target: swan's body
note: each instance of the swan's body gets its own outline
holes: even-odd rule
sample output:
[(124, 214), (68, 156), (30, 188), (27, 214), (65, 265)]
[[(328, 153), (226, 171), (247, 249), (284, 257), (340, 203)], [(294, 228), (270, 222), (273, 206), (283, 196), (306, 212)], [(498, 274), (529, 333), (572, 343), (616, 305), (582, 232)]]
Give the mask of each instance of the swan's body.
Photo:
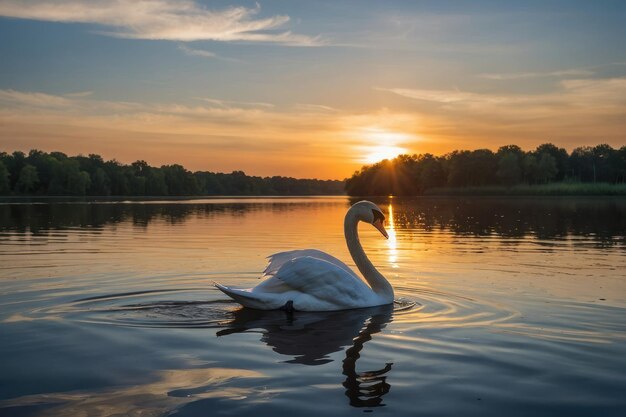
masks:
[(264, 310), (275, 310), (286, 306), (301, 311), (330, 311), (378, 306), (393, 303), (393, 289), (387, 280), (379, 273), (366, 256), (359, 241), (357, 227), (359, 220), (372, 224), (387, 237), (382, 224), (384, 216), (378, 207), (370, 202), (362, 201), (353, 205), (347, 212), (344, 223), (344, 231), (347, 244), (353, 260), (366, 280), (368, 285), (342, 261), (322, 251), (310, 249), (282, 252), (271, 255), (263, 276), (268, 278), (253, 289), (234, 289), (216, 283), (216, 287), (244, 306)]

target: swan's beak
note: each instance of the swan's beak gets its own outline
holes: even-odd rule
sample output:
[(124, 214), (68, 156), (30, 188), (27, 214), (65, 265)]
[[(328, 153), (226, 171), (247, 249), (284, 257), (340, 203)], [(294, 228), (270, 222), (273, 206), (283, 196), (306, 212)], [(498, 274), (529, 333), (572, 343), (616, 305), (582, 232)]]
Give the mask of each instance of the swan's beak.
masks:
[(380, 231), (383, 236), (387, 239), (389, 238), (388, 234), (385, 229), (381, 220), (378, 219), (372, 223), (374, 227)]

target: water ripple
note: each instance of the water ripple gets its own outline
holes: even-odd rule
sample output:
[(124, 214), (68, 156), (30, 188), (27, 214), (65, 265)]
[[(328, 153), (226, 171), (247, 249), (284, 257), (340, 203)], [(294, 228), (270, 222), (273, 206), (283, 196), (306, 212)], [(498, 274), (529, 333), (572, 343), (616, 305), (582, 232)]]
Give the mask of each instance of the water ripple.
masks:
[[(60, 304), (32, 311), (33, 317), (44, 318), (48, 316), (83, 322), (135, 327), (204, 328), (218, 328), (232, 318), (234, 312), (240, 309), (239, 305), (230, 300), (218, 298), (221, 294), (213, 290), (199, 289), (164, 289), (105, 294), (78, 299), (68, 303)], [(393, 312), (393, 321), (417, 327), (479, 326), (504, 322), (518, 316), (517, 312), (479, 300), (463, 296), (423, 288), (419, 289), (401, 286), (397, 289), (400, 296), (394, 301)], [(306, 315), (306, 312), (297, 312), (298, 315)]]

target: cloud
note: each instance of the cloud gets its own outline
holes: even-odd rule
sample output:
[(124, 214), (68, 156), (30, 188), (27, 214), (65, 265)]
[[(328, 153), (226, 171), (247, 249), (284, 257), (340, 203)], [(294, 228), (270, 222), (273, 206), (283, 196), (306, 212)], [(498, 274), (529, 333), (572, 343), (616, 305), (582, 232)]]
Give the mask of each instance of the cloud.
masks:
[[(55, 135), (66, 136), (68, 141), (81, 137), (88, 138), (97, 137), (89, 132), (108, 132), (110, 137), (135, 137), (147, 135), (154, 137), (164, 137), (165, 142), (181, 151), (192, 143), (206, 145), (204, 152), (219, 149), (228, 149), (242, 155), (252, 150), (257, 151), (263, 149), (267, 152), (289, 153), (299, 149), (297, 158), (292, 155), (294, 165), (297, 160), (316, 158), (316, 156), (303, 150), (314, 143), (333, 143), (331, 139), (325, 136), (332, 123), (331, 116), (303, 112), (277, 111), (272, 103), (222, 100), (213, 98), (198, 98), (203, 104), (175, 103), (135, 103), (98, 100), (87, 97), (71, 97), (34, 92), (21, 92), (13, 90), (0, 90), (0, 138), (14, 139), (26, 132), (33, 132), (30, 137), (49, 138)], [(226, 158), (233, 163), (239, 156)], [(130, 139), (124, 146), (133, 147)], [(80, 132), (71, 135), (67, 132)]]
[[(134, 103), (99, 100), (89, 96), (79, 97), (56, 96), (43, 93), (0, 90), (0, 140), (7, 149), (31, 149), (58, 150), (69, 153), (96, 153), (126, 162), (143, 159), (155, 164), (182, 163), (191, 169), (210, 170), (229, 172), (236, 169), (259, 175), (289, 175), (298, 177), (341, 178), (359, 168), (362, 163), (361, 145), (371, 132), (362, 128), (374, 124), (382, 129), (401, 132), (405, 130), (404, 121), (412, 122), (413, 114), (402, 119), (387, 111), (377, 115), (376, 111), (360, 114), (324, 107), (294, 105), (278, 109), (270, 103), (227, 100), (215, 98), (197, 98), (183, 102), (165, 103)], [(61, 101), (65, 106), (40, 106), (35, 97), (45, 98), (44, 102)]]
[(243, 61), (239, 59), (224, 57), (217, 54), (213, 52), (201, 49), (197, 49), (191, 48), (185, 45), (179, 45), (178, 49), (184, 52), (187, 56), (206, 58), (211, 59), (215, 59), (223, 61), (242, 63)]
[(237, 106), (252, 107), (275, 108), (274, 104), (269, 103), (265, 102), (254, 102), (242, 101), (224, 100), (212, 98), (198, 97), (196, 99), (221, 107), (228, 108), (236, 107)]
[(338, 110), (334, 108), (329, 106), (317, 104), (301, 103), (297, 104), (296, 103), (296, 108), (306, 111), (319, 112), (335, 112)]
[(67, 23), (90, 23), (112, 28), (102, 33), (110, 36), (133, 39), (188, 41), (204, 40), (262, 42), (296, 46), (317, 46), (322, 43), (319, 37), (313, 37), (279, 30), (290, 20), (289, 16), (277, 15), (265, 18), (256, 18), (261, 8), (230, 7), (220, 10), (210, 10), (192, 0), (146, 0), (142, 1), (126, 0), (98, 0), (90, 1), (68, 0), (36, 0), (27, 2), (12, 0), (0, 1), (0, 16), (15, 18)]
[(476, 101), (496, 101), (499, 99), (495, 96), (489, 96), (468, 92), (464, 92), (456, 90), (436, 90), (418, 89), (396, 88), (381, 88), (375, 87), (376, 90), (389, 92), (412, 99), (436, 102), (441, 103), (469, 102)]
[(566, 70), (546, 72), (529, 72), (507, 73), (489, 73), (479, 74), (479, 77), (487, 79), (498, 80), (507, 80), (524, 79), (548, 77), (573, 77), (590, 76), (594, 74), (594, 72), (586, 69), (569, 69), (571, 70)]
[(190, 48), (184, 45), (180, 45), (179, 48), (181, 50), (186, 54), (192, 56), (197, 56), (207, 58), (217, 58), (217, 54), (214, 53), (209, 51), (197, 49)]
[(138, 103), (100, 100), (88, 95), (73, 96), (0, 89), (0, 140), (5, 148), (26, 150), (35, 148), (73, 153), (97, 153), (127, 162), (142, 158), (153, 164), (182, 163), (192, 169), (228, 172), (237, 168), (259, 175), (290, 175), (300, 177), (341, 178), (359, 168), (368, 148), (382, 143), (404, 148), (409, 152), (441, 154), (455, 149), (487, 147), (494, 149), (506, 143), (516, 143), (526, 150), (548, 141), (569, 148), (602, 142), (621, 147), (626, 129), (626, 77), (622, 78), (562, 80), (557, 90), (540, 94), (500, 94), (463, 91), (401, 88), (378, 89), (398, 97), (388, 107), (359, 110), (336, 109), (332, 112), (324, 106), (305, 104), (276, 107), (270, 103), (227, 100), (207, 97), (169, 103)]
[(375, 88), (380, 91), (386, 91), (407, 98), (446, 105), (447, 109), (461, 108), (467, 110), (472, 108), (476, 110), (486, 109), (500, 113), (510, 109), (521, 111), (525, 108), (530, 109), (539, 109), (545, 112), (547, 108), (582, 107), (591, 110), (602, 108), (605, 112), (609, 106), (616, 112), (622, 112), (626, 110), (626, 78), (608, 78), (606, 79), (576, 79), (564, 80), (559, 83), (560, 90), (538, 94), (501, 94), (479, 93), (454, 90), (433, 90), (398, 88)]
[(90, 118), (114, 118), (119, 122), (123, 120), (134, 120), (139, 128), (144, 121), (150, 124), (157, 120), (163, 120), (175, 117), (184, 120), (199, 117), (209, 119), (203, 119), (208, 123), (214, 119), (233, 118), (240, 117), (243, 123), (250, 118), (262, 115), (268, 118), (277, 113), (268, 112), (275, 106), (270, 103), (222, 100), (211, 98), (195, 98), (206, 103), (205, 105), (191, 105), (179, 103), (155, 103), (149, 104), (118, 101), (94, 100), (85, 92), (54, 95), (38, 92), (24, 92), (9, 89), (0, 91), (0, 109), (4, 109), (5, 114), (11, 112), (36, 119), (43, 116), (50, 115), (65, 117), (68, 121), (74, 120), (78, 124)]
[(63, 96), (70, 97), (84, 97), (91, 96), (93, 93), (93, 91), (78, 91), (80, 92), (68, 93)]
[(615, 144), (623, 143), (626, 129), (626, 77), (617, 78), (561, 80), (556, 90), (537, 94), (504, 94), (484, 93), (453, 90), (432, 90), (401, 88), (377, 89), (413, 100), (405, 104), (414, 107), (415, 112), (422, 116), (418, 132), (425, 138), (437, 138), (442, 142), (455, 143), (453, 149), (466, 142), (470, 147), (483, 146), (494, 148), (501, 145), (503, 141), (516, 143), (527, 148), (549, 140), (571, 149), (576, 146), (587, 145), (596, 141)]
[(25, 105), (39, 107), (65, 107), (71, 105), (71, 100), (65, 97), (36, 92), (22, 92), (9, 89), (7, 90), (0, 90), (0, 103), (7, 102), (21, 105)]

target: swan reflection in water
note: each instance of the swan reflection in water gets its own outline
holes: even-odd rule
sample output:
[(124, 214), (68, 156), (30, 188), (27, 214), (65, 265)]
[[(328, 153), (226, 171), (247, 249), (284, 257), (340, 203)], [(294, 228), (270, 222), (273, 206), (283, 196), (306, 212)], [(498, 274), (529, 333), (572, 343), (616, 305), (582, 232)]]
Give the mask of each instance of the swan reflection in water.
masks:
[(387, 363), (381, 369), (363, 372), (356, 371), (356, 365), (365, 343), (372, 339), (372, 335), (380, 332), (392, 320), (393, 306), (388, 305), (378, 307), (330, 312), (304, 312), (288, 313), (281, 311), (262, 311), (243, 308), (235, 312), (232, 321), (223, 324), (226, 328), (217, 332), (218, 337), (245, 332), (262, 331), (261, 340), (279, 354), (292, 357), (284, 362), (312, 366), (325, 364), (333, 361), (329, 355), (346, 347), (342, 368), (345, 379), (342, 384), (346, 389), (345, 395), (349, 398), (350, 404), (355, 407), (372, 407), (383, 406), (382, 397), (389, 392), (390, 386), (387, 382), (387, 373), (392, 369), (392, 363)]

